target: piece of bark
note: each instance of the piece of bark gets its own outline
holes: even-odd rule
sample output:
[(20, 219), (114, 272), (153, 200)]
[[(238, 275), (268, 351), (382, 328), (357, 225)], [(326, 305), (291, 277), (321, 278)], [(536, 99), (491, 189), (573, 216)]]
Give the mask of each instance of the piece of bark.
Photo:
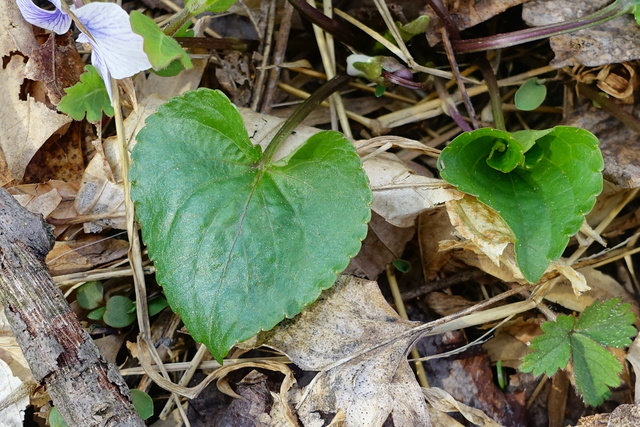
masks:
[(46, 386), (54, 404), (70, 426), (144, 426), (131, 402), (130, 392), (119, 371), (102, 357), (87, 332), (82, 329), (78, 320), (49, 274), (43, 261), (53, 244), (53, 235), (41, 216), (33, 214), (21, 207), (9, 193), (0, 188), (0, 305), (4, 306), (5, 315), (36, 379)]

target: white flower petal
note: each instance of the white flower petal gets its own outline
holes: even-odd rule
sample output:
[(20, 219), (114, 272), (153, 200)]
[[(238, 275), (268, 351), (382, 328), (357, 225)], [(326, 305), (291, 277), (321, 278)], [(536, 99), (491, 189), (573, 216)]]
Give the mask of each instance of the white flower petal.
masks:
[(346, 58), (347, 64), (347, 74), (351, 76), (364, 76), (365, 74), (359, 70), (354, 67), (354, 63), (361, 62), (365, 63), (370, 62), (373, 58), (369, 56), (362, 54), (351, 54)]
[[(132, 31), (128, 14), (119, 6), (113, 3), (100, 3), (94, 2), (72, 10), (89, 32), (92, 37), (78, 37), (79, 42), (87, 41), (93, 47), (92, 62), (101, 62), (113, 78), (118, 79), (129, 77), (141, 71), (151, 68), (151, 65), (143, 48), (143, 38)], [(108, 88), (109, 83), (105, 80)]]
[[(110, 100), (113, 101), (113, 97), (111, 79), (111, 75), (106, 65), (102, 60), (99, 55), (94, 55), (95, 49), (92, 53), (91, 60), (92, 64), (96, 69), (105, 84)], [(83, 43), (88, 41), (86, 40), (80, 40), (84, 34), (78, 37), (78, 41)]]
[(60, 0), (49, 0), (57, 8), (52, 11), (42, 9), (34, 4), (31, 0), (17, 0), (17, 4), (25, 20), (31, 24), (54, 32), (57, 34), (63, 34), (68, 31), (72, 22), (71, 17), (64, 13), (60, 8)]

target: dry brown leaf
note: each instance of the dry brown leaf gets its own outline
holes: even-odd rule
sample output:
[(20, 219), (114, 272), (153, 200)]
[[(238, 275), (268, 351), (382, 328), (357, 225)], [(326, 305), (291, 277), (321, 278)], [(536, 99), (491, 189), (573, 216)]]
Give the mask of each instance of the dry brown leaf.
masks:
[(76, 197), (75, 206), (78, 214), (97, 218), (96, 221), (84, 223), (84, 228), (86, 233), (96, 233), (101, 231), (105, 228), (112, 228), (125, 229), (124, 196), (124, 189), (121, 182), (116, 182), (115, 178), (102, 146), (99, 142), (95, 142), (96, 153), (85, 169), (81, 186)]
[(550, 291), (545, 294), (545, 299), (552, 302), (559, 304), (570, 310), (582, 312), (590, 305), (596, 301), (602, 301), (614, 298), (620, 298), (623, 302), (631, 304), (631, 309), (634, 313), (636, 317), (636, 323), (640, 321), (640, 308), (635, 298), (629, 294), (623, 286), (610, 276), (590, 267), (586, 267), (579, 270), (583, 275), (591, 288), (577, 297), (571, 284), (566, 282), (557, 283)]
[(31, 212), (43, 215), (45, 219), (59, 206), (63, 198), (55, 183), (50, 182), (43, 184), (30, 184), (12, 187), (9, 191), (20, 204)]
[(74, 85), (78, 82), (85, 65), (76, 48), (73, 32), (68, 33), (58, 36), (53, 33), (43, 36), (47, 40), (37, 48), (31, 51), (25, 74), (31, 80), (42, 82), (46, 88), (48, 98), (54, 105), (58, 105), (61, 99), (66, 93), (64, 89)]
[(476, 302), (471, 301), (459, 295), (452, 295), (441, 292), (430, 292), (427, 296), (426, 301), (429, 308), (439, 315), (442, 316), (447, 316), (458, 312), (468, 308), (476, 304)]
[(500, 265), (500, 261), (507, 246), (516, 240), (511, 230), (497, 212), (478, 200), (474, 196), (465, 195), (462, 199), (447, 202), (445, 206), (452, 224), (456, 229), (460, 236), (471, 241), (478, 247), (480, 251), (491, 259), (496, 265)]
[(386, 266), (394, 260), (400, 258), (404, 251), (405, 246), (411, 239), (415, 231), (413, 227), (407, 228), (400, 228), (392, 225), (374, 212), (371, 220), (368, 225), (369, 227), (368, 233), (357, 256), (351, 260), (349, 265), (343, 274), (350, 274), (361, 277), (365, 277), (372, 280), (376, 280), (379, 274), (385, 270)]
[(1, 153), (11, 174), (11, 180), (20, 181), (29, 162), (39, 148), (55, 133), (65, 125), (71, 122), (71, 118), (65, 115), (59, 114), (30, 97), (25, 100), (20, 99), (21, 87), (24, 80), (25, 65), (21, 56), (14, 54), (4, 68), (0, 68), (0, 79), (4, 85), (3, 93), (4, 99), (0, 104), (0, 116), (2, 120), (0, 127), (0, 145)]
[(37, 183), (49, 180), (59, 180), (69, 182), (80, 181), (86, 166), (84, 148), (84, 141), (89, 141), (94, 133), (93, 125), (85, 121), (74, 121), (68, 127), (63, 135), (54, 135), (39, 149), (29, 163), (25, 171), (24, 182), (29, 183)]
[(381, 153), (373, 157), (366, 159), (363, 165), (369, 179), (374, 198), (372, 209), (391, 223), (399, 227), (408, 227), (414, 224), (415, 218), (422, 212), (448, 201), (461, 198), (463, 194), (455, 189), (443, 180), (421, 176), (413, 173), (397, 156), (391, 153)]
[(510, 230), (501, 217), (493, 210), (480, 202), (472, 196), (465, 195), (462, 199), (447, 202), (446, 206), (449, 217), (458, 234), (464, 240), (441, 241), (439, 247), (443, 250), (459, 249), (454, 254), (455, 258), (460, 260), (506, 282), (524, 282), (524, 278), (518, 268), (512, 243), (514, 239)]
[(3, 66), (0, 70), (0, 78), (3, 83), (2, 97), (0, 101), (0, 155), (0, 187), (12, 182), (18, 182), (22, 179), (26, 166), (36, 152), (52, 134), (71, 121), (69, 117), (58, 114), (29, 96), (21, 100), (22, 86), (26, 77), (26, 68), (23, 56), (29, 56), (33, 50), (38, 48), (31, 25), (24, 21), (15, 2), (0, 2), (0, 52), (3, 59)]
[(33, 48), (37, 48), (37, 44), (34, 36), (32, 26), (25, 21), (20, 12), (16, 2), (0, 2), (0, 56), (4, 58), (7, 57), (12, 53), (20, 52), (28, 56)]
[(483, 344), (483, 347), (487, 352), (492, 362), (502, 361), (502, 366), (517, 369), (521, 363), (522, 357), (530, 352), (529, 345), (532, 339), (541, 334), (540, 326), (544, 320), (540, 318), (529, 318), (525, 319), (520, 316), (509, 321), (502, 325), (496, 330), (492, 339)]
[(436, 387), (431, 387), (429, 388), (422, 388), (423, 393), (431, 406), (435, 409), (442, 412), (459, 412), (469, 421), (475, 425), (483, 427), (499, 427), (500, 425), (481, 411), (457, 401), (448, 393), (446, 391)]
[[(469, 28), (487, 20), (499, 14), (512, 7), (526, 2), (528, 0), (503, 0), (499, 1), (483, 0), (444, 0), (443, 2), (454, 21), (458, 29), (461, 30)], [(429, 9), (427, 13), (434, 18), (427, 33), (429, 43), (433, 45), (440, 40), (438, 26), (440, 25), (435, 13)]]
[(148, 98), (162, 99), (166, 101), (172, 97), (180, 95), (189, 90), (194, 90), (198, 88), (205, 69), (209, 61), (201, 59), (192, 59), (193, 68), (187, 70), (183, 70), (180, 74), (171, 78), (162, 77), (151, 72), (147, 77), (144, 73), (138, 74), (134, 80), (137, 95), (142, 104), (149, 104)]
[(443, 271), (443, 267), (448, 263), (452, 256), (451, 251), (442, 251), (439, 246), (439, 242), (452, 239), (455, 231), (448, 216), (446, 209), (434, 209), (420, 214), (418, 228), (418, 234), (422, 263), (423, 273), (426, 281), (434, 281)]
[(321, 298), (293, 320), (284, 322), (271, 331), (262, 333), (260, 339), (263, 344), (283, 352), (297, 365), (305, 370), (320, 371), (301, 397), (298, 406), (298, 414), (304, 424), (313, 423), (319, 412), (335, 413), (341, 409), (346, 414), (346, 426), (380, 427), (391, 413), (395, 426), (429, 426), (428, 414), (421, 390), (405, 357), (409, 347), (416, 338), (416, 333), (410, 330), (417, 324), (402, 319), (388, 305), (375, 282), (343, 276), (334, 287), (324, 293)]
[[(472, 347), (454, 357), (433, 359), (425, 366), (431, 387), (438, 387), (447, 391), (455, 400), (478, 409), (497, 422), (509, 426), (516, 426), (525, 425), (525, 405), (523, 392), (505, 393), (495, 383), (490, 358), (479, 347)], [(438, 354), (455, 348), (459, 348), (467, 344), (467, 340), (463, 332), (455, 331), (442, 335), (432, 340), (427, 339), (421, 340), (418, 344), (426, 354)]]
[[(551, 47), (556, 56), (551, 65), (558, 68), (575, 65), (595, 66), (630, 61), (640, 58), (640, 30), (631, 14), (627, 14), (592, 28), (552, 37), (550, 41)], [(602, 8), (611, 2), (604, 0), (532, 0), (523, 6), (523, 19), (529, 26), (539, 26), (563, 21), (586, 15)]]
[(129, 246), (127, 241), (111, 238), (105, 238), (101, 236), (88, 235), (76, 240), (64, 242), (56, 241), (54, 247), (45, 258), (50, 271), (54, 275), (67, 274), (89, 270), (98, 265), (104, 264), (121, 258), (127, 254)]

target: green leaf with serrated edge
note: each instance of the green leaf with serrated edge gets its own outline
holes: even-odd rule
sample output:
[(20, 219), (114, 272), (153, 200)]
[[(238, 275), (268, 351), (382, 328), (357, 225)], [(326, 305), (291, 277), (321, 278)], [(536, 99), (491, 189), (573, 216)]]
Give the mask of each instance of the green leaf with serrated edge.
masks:
[(543, 334), (533, 339), (530, 348), (536, 351), (526, 355), (523, 359), (522, 363), (519, 368), (523, 372), (532, 372), (534, 376), (538, 376), (544, 373), (549, 376), (553, 375), (559, 369), (564, 369), (567, 365), (570, 359), (571, 351), (570, 345), (568, 340), (573, 327), (575, 319), (570, 316), (558, 316), (555, 322), (547, 322), (542, 325)]
[(79, 288), (76, 295), (76, 299), (78, 303), (82, 308), (90, 310), (95, 309), (103, 303), (103, 295), (104, 291), (102, 283), (99, 281), (92, 281), (84, 284)]
[(181, 47), (175, 39), (164, 34), (162, 31), (152, 19), (137, 11), (132, 11), (130, 15), (130, 22), (133, 31), (143, 37), (144, 41), (143, 48), (154, 68), (160, 70), (164, 69), (170, 65), (176, 59), (180, 61), (183, 67), (188, 69), (193, 67), (187, 52)]
[(614, 355), (604, 347), (613, 344), (618, 348), (632, 344), (629, 338), (636, 335), (636, 330), (632, 325), (635, 319), (628, 304), (620, 304), (620, 299), (612, 299), (602, 302), (595, 302), (584, 311), (578, 319), (567, 316), (558, 316), (555, 322), (548, 322), (542, 325), (544, 334), (535, 338), (530, 347), (536, 351), (525, 356), (519, 370), (526, 372), (532, 372), (537, 376), (543, 373), (551, 376), (558, 369), (564, 369), (569, 361), (569, 353), (573, 366), (576, 388), (588, 405), (597, 406), (609, 395), (609, 388), (619, 385), (620, 381), (618, 376), (623, 368)]
[[(542, 275), (550, 263), (559, 258), (566, 246), (570, 237), (578, 231), (587, 213), (594, 207), (596, 195), (601, 192), (603, 183), (602, 175), (603, 161), (596, 137), (586, 130), (570, 127), (558, 126), (536, 140), (535, 144), (526, 152), (518, 140), (526, 140), (522, 132), (518, 133), (519, 138), (505, 135), (504, 131), (481, 129), (461, 134), (440, 154), (438, 165), (442, 177), (462, 191), (477, 197), (480, 201), (497, 211), (514, 233), (516, 258), (524, 277), (530, 282), (536, 282)], [(500, 170), (488, 165), (489, 155), (493, 166), (498, 166)], [(509, 173), (502, 172), (515, 165)]]
[(105, 323), (106, 324), (114, 328), (123, 328), (132, 324), (136, 318), (134, 302), (129, 298), (121, 295), (117, 295), (110, 298), (107, 302), (105, 311), (102, 318)]
[(325, 131), (313, 136), (285, 159), (263, 166), (261, 147), (252, 145), (239, 112), (221, 92), (202, 89), (172, 99), (147, 120), (145, 128), (138, 134), (131, 167), (132, 193), (145, 241), (170, 305), (182, 318), (193, 337), (207, 346), (219, 362), (233, 345), (275, 325), (285, 317), (292, 317), (317, 298), (322, 290), (329, 288), (359, 249), (361, 240), (365, 237), (370, 213), (371, 192), (359, 158), (352, 144), (337, 132)]
[(630, 338), (636, 335), (637, 331), (633, 325), (635, 318), (634, 314), (630, 309), (630, 304), (621, 304), (619, 298), (615, 298), (599, 303), (595, 303), (586, 308), (579, 318), (575, 328), (577, 332), (590, 338), (600, 344), (612, 347), (619, 348), (630, 346), (632, 342)]
[(75, 120), (82, 120), (86, 116), (87, 120), (91, 122), (102, 119), (102, 112), (108, 116), (113, 118), (114, 112), (105, 84), (93, 66), (87, 65), (84, 72), (80, 77), (80, 82), (71, 87), (65, 89), (66, 94), (57, 106), (58, 110), (70, 116)]
[(544, 101), (548, 90), (544, 84), (539, 84), (537, 78), (530, 78), (518, 88), (514, 97), (514, 101), (517, 108), (524, 111), (530, 111), (539, 107)]
[(603, 402), (610, 394), (609, 387), (617, 387), (620, 383), (619, 374), (622, 370), (622, 366), (611, 352), (591, 339), (578, 333), (571, 335), (572, 358), (576, 389), (582, 396), (585, 403), (592, 406), (597, 406)]

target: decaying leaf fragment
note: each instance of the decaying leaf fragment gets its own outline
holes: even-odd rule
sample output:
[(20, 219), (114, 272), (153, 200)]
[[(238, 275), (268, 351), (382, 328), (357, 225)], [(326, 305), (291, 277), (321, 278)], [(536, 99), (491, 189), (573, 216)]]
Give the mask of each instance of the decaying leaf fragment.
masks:
[(324, 293), (322, 297), (293, 320), (284, 322), (271, 331), (262, 333), (259, 339), (264, 345), (280, 350), (302, 369), (319, 372), (316, 377), (303, 391), (298, 403), (298, 414), (306, 426), (323, 413), (336, 413), (342, 410), (346, 416), (346, 426), (380, 427), (391, 414), (396, 427), (429, 426), (430, 422), (423, 395), (406, 358), (407, 351), (420, 333), (412, 330), (417, 324), (401, 319), (386, 302), (375, 282), (343, 276), (334, 287)]
[(408, 227), (414, 224), (415, 219), (419, 213), (432, 208), (447, 201), (461, 198), (463, 194), (442, 180), (423, 176), (414, 173), (393, 153), (382, 153), (364, 161), (363, 166), (369, 178), (374, 198), (372, 209), (392, 224), (401, 227)]
[(1, 177), (4, 184), (12, 180), (18, 181), (22, 179), (28, 163), (39, 148), (45, 143), (47, 139), (62, 127), (71, 121), (69, 117), (59, 114), (33, 98), (29, 97), (25, 100), (20, 99), (20, 87), (24, 80), (24, 63), (21, 56), (13, 56), (5, 67), (0, 70), (0, 79), (2, 79), (7, 96), (5, 96), (6, 102), (0, 103), (0, 115), (3, 119), (0, 125), (0, 155), (6, 163), (10, 173), (10, 177)]

